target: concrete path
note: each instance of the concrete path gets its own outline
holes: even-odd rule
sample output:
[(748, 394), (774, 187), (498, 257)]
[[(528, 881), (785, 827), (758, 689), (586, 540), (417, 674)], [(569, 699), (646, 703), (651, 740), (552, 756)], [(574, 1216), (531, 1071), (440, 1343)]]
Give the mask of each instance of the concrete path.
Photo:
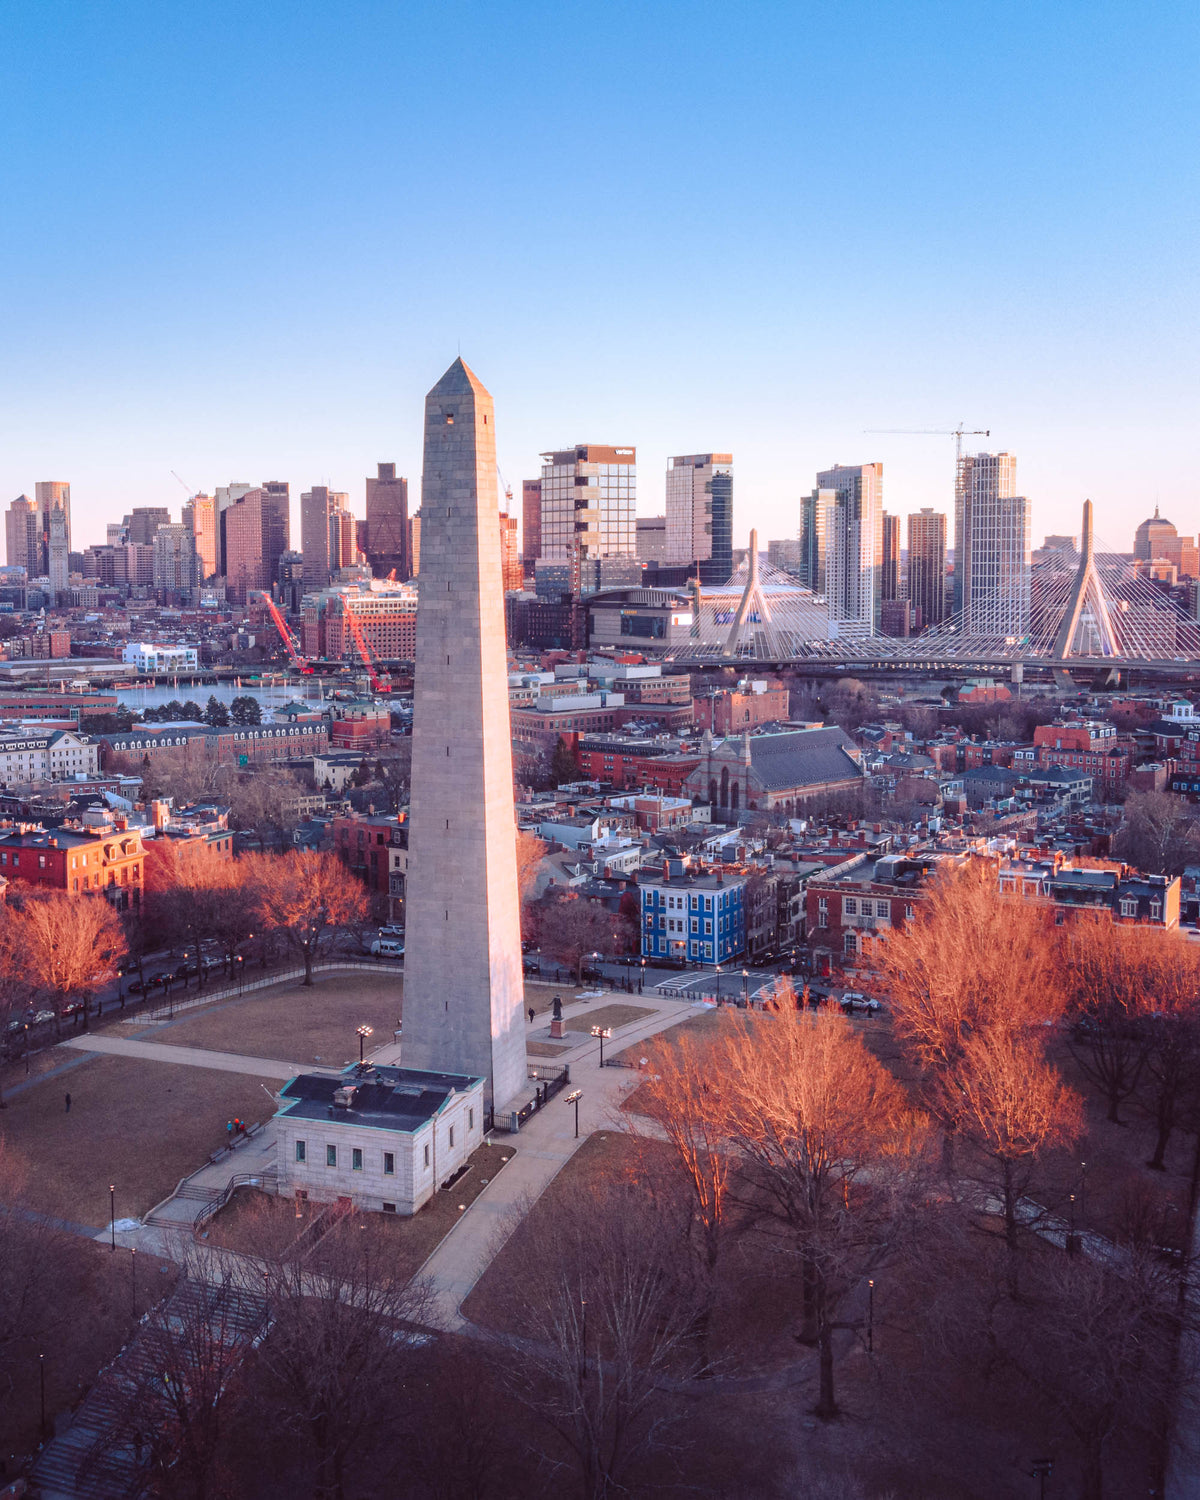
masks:
[[(621, 1099), (641, 1082), (641, 1073), (622, 1067), (599, 1068), (599, 1041), (588, 1036), (582, 1041), (575, 1040), (560, 1057), (530, 1061), (570, 1064), (572, 1089), (581, 1088), (578, 1140), (575, 1135), (575, 1104), (565, 1104), (560, 1096), (525, 1122), (517, 1136), (495, 1135), (497, 1145), (511, 1141), (516, 1154), (493, 1179), (425, 1262), (421, 1273), (430, 1281), (435, 1300), (435, 1322), (451, 1330), (468, 1326), (460, 1306), (523, 1216), (588, 1136), (596, 1130), (624, 1128), (617, 1118)], [(610, 992), (598, 1001), (564, 1005), (564, 1019), (569, 1023), (604, 1005), (628, 1002), (653, 1012), (617, 1030), (605, 1045), (609, 1055), (697, 1015), (694, 1005), (650, 994), (632, 998)], [(544, 1028), (530, 1028), (529, 1035), (541, 1040)], [(579, 1035), (568, 1032), (568, 1040)]]
[(107, 1054), (134, 1057), (150, 1061), (177, 1064), (286, 1080), (306, 1071), (315, 1071), (310, 1066), (284, 1061), (249, 1057), (230, 1053), (123, 1038), (88, 1035), (66, 1040), (60, 1045), (94, 1054)]

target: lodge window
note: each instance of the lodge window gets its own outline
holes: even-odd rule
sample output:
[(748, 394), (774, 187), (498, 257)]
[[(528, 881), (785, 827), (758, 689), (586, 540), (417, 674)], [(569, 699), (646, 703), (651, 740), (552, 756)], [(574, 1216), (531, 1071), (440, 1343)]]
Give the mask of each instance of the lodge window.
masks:
[(327, 1167), (337, 1167), (337, 1147), (329, 1143), (326, 1148), (326, 1161)]
[(295, 1160), (299, 1163), (304, 1163), (306, 1160), (306, 1141), (298, 1138), (295, 1143)]
[(352, 1148), (352, 1170), (357, 1171), (361, 1171), (363, 1167), (363, 1152), (361, 1148)]
[(394, 1175), (395, 1171), (395, 1160), (394, 1153), (390, 1152), (383, 1152), (383, 1169), (384, 1175)]

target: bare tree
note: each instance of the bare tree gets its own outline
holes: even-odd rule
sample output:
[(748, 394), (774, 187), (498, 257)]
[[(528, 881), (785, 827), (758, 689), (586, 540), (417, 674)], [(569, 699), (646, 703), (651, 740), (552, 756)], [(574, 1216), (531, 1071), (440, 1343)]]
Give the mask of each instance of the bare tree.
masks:
[(716, 1103), (720, 1126), (730, 1146), (743, 1159), (769, 1213), (785, 1230), (801, 1264), (809, 1318), (819, 1357), (819, 1391), (816, 1414), (828, 1418), (838, 1414), (834, 1385), (834, 1336), (838, 1306), (901, 1221), (925, 1148), (925, 1120), (910, 1108), (903, 1090), (867, 1049), (848, 1021), (832, 1006), (817, 1014), (736, 1017), (717, 1050), (717, 1072), (723, 1081)]
[(272, 1321), (271, 1333), (258, 1356), (270, 1383), (263, 1398), (275, 1418), (309, 1449), (318, 1500), (344, 1500), (352, 1458), (369, 1453), (385, 1456), (390, 1444), (368, 1441), (385, 1433), (401, 1388), (423, 1339), (410, 1326), (429, 1319), (428, 1289), (422, 1281), (408, 1278), (392, 1256), (350, 1218), (322, 1238), (320, 1274), (291, 1253), (271, 1253), (263, 1259), (265, 1291)]
[[(1180, 1334), (1180, 1313), (1172, 1278), (1153, 1253), (1138, 1252), (1121, 1259), (1053, 1256), (1040, 1267), (1037, 1284), (1020, 1303), (1009, 1302), (998, 1309), (997, 1329), (1003, 1365), (1026, 1381), (1038, 1400), (1047, 1404), (1074, 1438), (1080, 1463), (1080, 1500), (1104, 1500), (1106, 1466), (1110, 1450), (1118, 1439), (1136, 1436), (1152, 1451), (1161, 1444), (1177, 1388), (1172, 1349)], [(1162, 1493), (1158, 1487), (1148, 1487), (1145, 1493)]]
[(729, 1225), (732, 1159), (725, 1136), (718, 1097), (721, 1086), (718, 1057), (711, 1039), (698, 1040), (681, 1030), (673, 1039), (655, 1042), (649, 1048), (648, 1078), (638, 1095), (638, 1107), (670, 1146), (679, 1176), (686, 1186), (691, 1205), (687, 1234), (695, 1252), (701, 1275), (696, 1331), (703, 1368), (708, 1369), (711, 1359), (709, 1337), (719, 1259)]
[(1121, 1125), (1120, 1106), (1139, 1088), (1151, 1040), (1147, 1022), (1157, 1003), (1153, 987), (1162, 935), (1150, 928), (1118, 925), (1102, 917), (1094, 921), (1082, 919), (1073, 926), (1066, 942), (1066, 974), (1071, 990), (1073, 1024), (1070, 1033), (1072, 1052), (1083, 1073), (1100, 1091), (1106, 1102), (1110, 1122)]
[(304, 985), (312, 985), (313, 963), (340, 931), (366, 918), (367, 898), (362, 884), (349, 873), (334, 854), (311, 851), (295, 851), (283, 857), (263, 860), (255, 866), (257, 886), (255, 906), (260, 917), (303, 957), (305, 972)]
[(1114, 839), (1113, 851), (1116, 856), (1146, 872), (1176, 874), (1200, 856), (1200, 820), (1192, 808), (1180, 798), (1170, 793), (1152, 791), (1143, 793), (1131, 793), (1126, 799), (1122, 824)]
[(259, 1289), (245, 1286), (240, 1270), (209, 1259), (203, 1262), (194, 1251), (185, 1262), (185, 1279), (171, 1296), (158, 1304), (144, 1317), (135, 1345), (102, 1378), (111, 1395), (112, 1423), (89, 1458), (94, 1470), (102, 1473), (107, 1459), (134, 1457), (133, 1490), (126, 1485), (121, 1493), (185, 1500), (212, 1500), (232, 1493), (222, 1461), (222, 1444), (246, 1356), (267, 1325), (266, 1305)]
[(517, 1397), (556, 1434), (570, 1456), (582, 1500), (599, 1500), (625, 1492), (625, 1480), (637, 1463), (665, 1439), (667, 1421), (660, 1385), (695, 1373), (692, 1332), (695, 1314), (688, 1278), (680, 1276), (675, 1245), (684, 1225), (669, 1220), (638, 1186), (608, 1182), (586, 1200), (563, 1203), (539, 1236), (537, 1256), (509, 1286), (510, 1313), (524, 1334), (505, 1360)]
[(543, 951), (574, 970), (577, 981), (581, 980), (584, 961), (594, 952), (606, 952), (627, 942), (627, 923), (624, 919), (594, 902), (572, 895), (549, 894), (530, 908), (530, 913), (536, 924), (537, 939)]
[[(1039, 1041), (1002, 1030), (984, 1030), (967, 1037), (957, 1067), (941, 1076), (940, 1087), (954, 1096), (942, 1113), (954, 1112), (960, 1138), (968, 1147), (962, 1167), (1000, 1205), (1008, 1248), (1015, 1256), (1022, 1228), (1037, 1227), (1037, 1210), (1027, 1197), (1038, 1162), (1047, 1151), (1072, 1144), (1084, 1131), (1082, 1101), (1045, 1059)], [(1015, 1293), (1017, 1270), (1015, 1259), (1009, 1258), (1009, 1276)]]

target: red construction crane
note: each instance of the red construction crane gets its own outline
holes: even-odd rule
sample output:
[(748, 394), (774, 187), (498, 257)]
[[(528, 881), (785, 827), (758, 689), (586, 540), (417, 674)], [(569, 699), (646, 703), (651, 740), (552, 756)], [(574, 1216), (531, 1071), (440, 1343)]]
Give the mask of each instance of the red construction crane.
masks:
[(390, 678), (382, 676), (377, 672), (375, 663), (366, 641), (362, 626), (355, 613), (348, 598), (343, 598), (343, 609), (351, 634), (367, 672), (373, 691), (377, 693), (385, 693), (391, 690)]
[(310, 660), (301, 655), (298, 641), (290, 630), (282, 613), (269, 593), (262, 591), (251, 591), (248, 597), (261, 599), (269, 612), (286, 650), (291, 665), (303, 674), (313, 674), (314, 668)]

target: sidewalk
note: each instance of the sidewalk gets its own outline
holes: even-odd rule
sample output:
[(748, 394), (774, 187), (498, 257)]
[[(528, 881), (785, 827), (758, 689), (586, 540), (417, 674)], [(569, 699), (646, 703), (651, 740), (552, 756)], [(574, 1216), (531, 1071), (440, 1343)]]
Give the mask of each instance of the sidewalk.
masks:
[[(641, 1082), (640, 1072), (622, 1067), (599, 1068), (599, 1040), (588, 1036), (572, 1043), (563, 1038), (569, 1049), (551, 1061), (571, 1066), (571, 1089), (581, 1088), (578, 1140), (575, 1135), (575, 1106), (557, 1098), (524, 1123), (517, 1137), (497, 1136), (500, 1142), (512, 1140), (515, 1154), (449, 1232), (422, 1267), (421, 1274), (430, 1280), (435, 1302), (434, 1322), (450, 1330), (469, 1327), (460, 1306), (523, 1216), (593, 1131), (620, 1127), (615, 1119), (622, 1098)], [(654, 1012), (619, 1028), (605, 1045), (614, 1052), (694, 1017), (699, 1011), (691, 1004), (651, 994), (631, 997), (615, 992), (596, 1000), (563, 1006), (564, 1020), (568, 1023), (612, 1003), (636, 1004)], [(529, 1028), (530, 1039), (543, 1040), (549, 1027)]]
[(204, 1049), (90, 1034), (65, 1040), (60, 1045), (92, 1054), (109, 1054), (134, 1057), (161, 1062), (286, 1080), (306, 1071), (323, 1071), (292, 1062), (251, 1057)]

